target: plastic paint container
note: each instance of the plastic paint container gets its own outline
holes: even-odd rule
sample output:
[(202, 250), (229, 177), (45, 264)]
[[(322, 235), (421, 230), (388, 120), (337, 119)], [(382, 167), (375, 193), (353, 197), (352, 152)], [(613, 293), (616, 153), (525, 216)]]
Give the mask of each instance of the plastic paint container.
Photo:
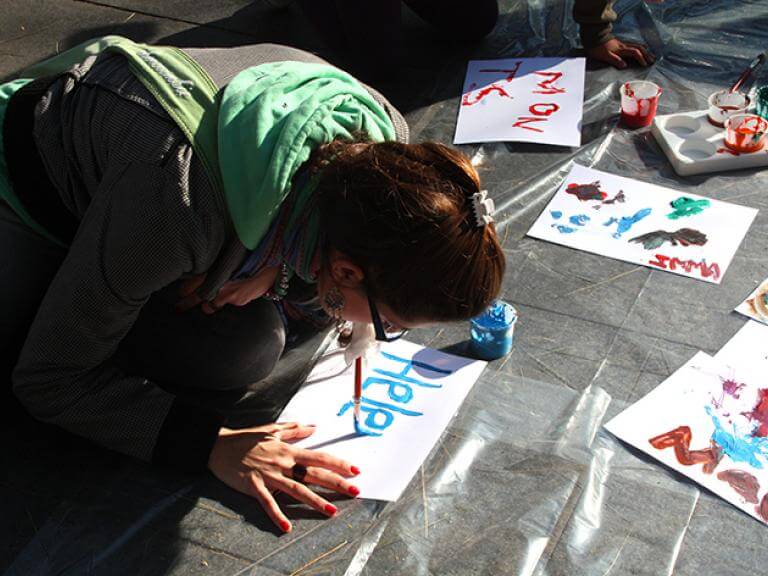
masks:
[(730, 117), (739, 114), (746, 113), (750, 103), (749, 97), (741, 93), (724, 90), (713, 93), (708, 99), (708, 119), (713, 125), (723, 128), (726, 120)]
[(768, 119), (768, 86), (763, 86), (757, 89), (755, 98), (756, 106), (756, 114), (763, 118)]
[(648, 126), (651, 124), (656, 113), (659, 99), (662, 92), (661, 88), (657, 85), (651, 82), (645, 81), (632, 81), (624, 84), (621, 88), (621, 120), (624, 126), (631, 128), (636, 128)]
[(732, 117), (727, 120), (725, 124), (726, 133), (725, 138), (725, 143), (728, 148), (740, 153), (748, 153), (755, 152), (763, 148), (765, 141), (765, 136), (768, 131), (768, 121), (765, 119), (753, 114), (741, 114)]
[(515, 324), (517, 320), (517, 310), (511, 305), (501, 300), (495, 300), (487, 310), (480, 315), (470, 320), (470, 327), (471, 349), (475, 356), (484, 360), (494, 360), (507, 355), (512, 349)]

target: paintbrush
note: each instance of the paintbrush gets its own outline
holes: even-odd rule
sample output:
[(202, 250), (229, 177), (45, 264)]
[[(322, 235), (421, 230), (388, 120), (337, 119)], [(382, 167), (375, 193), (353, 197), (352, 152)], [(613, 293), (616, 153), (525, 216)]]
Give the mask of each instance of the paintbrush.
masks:
[(354, 403), (354, 418), (355, 430), (359, 430), (360, 408), (362, 392), (363, 356), (358, 356), (355, 360), (355, 370), (354, 393), (353, 399)]
[(747, 68), (741, 75), (731, 88), (729, 92), (736, 92), (743, 84), (746, 80), (759, 66), (763, 64), (768, 57), (768, 49), (766, 51), (758, 55), (750, 64)]

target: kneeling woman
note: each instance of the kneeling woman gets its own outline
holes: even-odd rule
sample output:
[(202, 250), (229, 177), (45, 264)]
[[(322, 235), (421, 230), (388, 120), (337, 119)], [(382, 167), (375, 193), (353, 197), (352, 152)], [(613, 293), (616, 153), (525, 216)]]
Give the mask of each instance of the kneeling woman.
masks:
[[(2, 350), (13, 350), (13, 392), (32, 415), (115, 450), (149, 461), (212, 471), (223, 483), (257, 498), (274, 522), (286, 532), (292, 528), (271, 494), (276, 489), (332, 516), (336, 508), (290, 474), (296, 464), (307, 468), (306, 482), (355, 496), (354, 465), (323, 453), (299, 449), (288, 442), (312, 434), (312, 427), (294, 423), (231, 429), (219, 410), (273, 370), (294, 327), (309, 323), (321, 330), (334, 321), (372, 322), (396, 331), (430, 323), (470, 318), (483, 310), (499, 291), (505, 262), (493, 225), (476, 221), (471, 204), (479, 189), (478, 175), (465, 156), (438, 143), (407, 144), (407, 128), (402, 116), (374, 91), (308, 53), (272, 45), (183, 51), (118, 43), (124, 50), (102, 50), (60, 73), (0, 87), (0, 103), (5, 171), (0, 162), (0, 263), (7, 280), (0, 291), (0, 303), (8, 315), (0, 331)], [(190, 107), (205, 80), (216, 93), (213, 124), (210, 102), (192, 122), (177, 110)], [(196, 70), (194, 80), (180, 77), (185, 67)], [(215, 137), (203, 143), (205, 129)]]

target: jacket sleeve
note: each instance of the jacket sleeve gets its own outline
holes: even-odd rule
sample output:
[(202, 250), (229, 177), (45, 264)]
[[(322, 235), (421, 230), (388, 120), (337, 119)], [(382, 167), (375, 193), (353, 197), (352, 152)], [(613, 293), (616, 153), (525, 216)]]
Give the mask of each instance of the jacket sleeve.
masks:
[(146, 460), (152, 460), (195, 469), (204, 468), (223, 418), (216, 413), (190, 405), (145, 379), (123, 373), (111, 358), (151, 294), (186, 274), (207, 266), (211, 249), (210, 216), (198, 213), (183, 184), (157, 164), (134, 162), (115, 165), (105, 175), (86, 212), (69, 251), (46, 294), (33, 323), (13, 375), (14, 392), (34, 417), (61, 427), (111, 449)]
[(612, 24), (617, 18), (616, 14), (612, 7), (612, 0), (575, 0), (573, 14), (575, 21), (579, 24), (581, 40), (585, 49), (589, 49), (600, 45), (613, 38), (612, 31)]

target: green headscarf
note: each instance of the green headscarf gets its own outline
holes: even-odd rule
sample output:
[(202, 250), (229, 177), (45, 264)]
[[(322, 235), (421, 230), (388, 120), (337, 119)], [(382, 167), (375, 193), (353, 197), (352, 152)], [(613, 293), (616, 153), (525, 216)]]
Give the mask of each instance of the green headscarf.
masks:
[[(218, 118), (219, 160), (227, 203), (238, 237), (247, 248), (254, 249), (265, 235), (281, 204), (290, 191), (293, 177), (315, 148), (336, 139), (352, 139), (360, 133), (372, 141), (395, 140), (395, 129), (386, 111), (357, 80), (344, 72), (328, 65), (293, 62), (278, 62), (260, 65), (240, 72), (227, 86), (222, 94)], [(306, 203), (306, 198), (297, 198), (296, 210)], [(304, 195), (312, 194), (308, 185)]]

